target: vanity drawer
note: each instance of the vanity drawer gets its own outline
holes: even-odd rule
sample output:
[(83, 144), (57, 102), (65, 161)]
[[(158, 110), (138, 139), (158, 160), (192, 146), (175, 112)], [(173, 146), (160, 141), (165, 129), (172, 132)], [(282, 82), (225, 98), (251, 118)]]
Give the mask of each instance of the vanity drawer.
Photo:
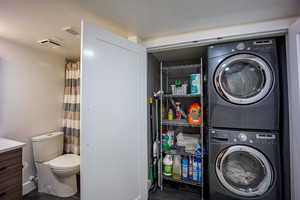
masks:
[(8, 179), (10, 179), (15, 176), (19, 174), (23, 175), (22, 174), (22, 165), (11, 165), (6, 167), (0, 168), (0, 185), (5, 181)]
[(10, 163), (17, 163), (22, 162), (22, 149), (20, 149), (22, 148), (6, 152), (0, 154), (0, 168), (4, 166), (6, 162), (10, 161)]
[(22, 198), (22, 149), (16, 149), (18, 150), (14, 150), (3, 153), (0, 154), (0, 200), (21, 200)]
[(0, 199), (3, 200), (21, 200), (22, 198), (22, 175), (21, 173), (5, 181), (0, 183)]
[(19, 173), (15, 173), (15, 175), (10, 177), (10, 178), (0, 182), (0, 192), (1, 192), (13, 186), (15, 187), (13, 188), (21, 188), (22, 190), (22, 174), (20, 171)]
[(3, 200), (21, 200), (22, 198), (22, 189), (19, 189), (21, 188), (14, 186), (10, 186), (12, 187), (9, 187), (0, 191), (0, 199)]
[(7, 179), (8, 179), (22, 172), (22, 151), (18, 150), (18, 151), (7, 152), (2, 154), (0, 154), (0, 184)]

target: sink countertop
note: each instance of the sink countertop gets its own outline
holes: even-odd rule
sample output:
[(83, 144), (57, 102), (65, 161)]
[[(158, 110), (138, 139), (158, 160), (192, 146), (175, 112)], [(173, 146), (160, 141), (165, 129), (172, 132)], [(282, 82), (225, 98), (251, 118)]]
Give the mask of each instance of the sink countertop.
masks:
[(25, 143), (9, 139), (5, 138), (1, 138), (0, 136), (0, 153), (2, 153), (16, 149), (21, 148), (26, 145)]

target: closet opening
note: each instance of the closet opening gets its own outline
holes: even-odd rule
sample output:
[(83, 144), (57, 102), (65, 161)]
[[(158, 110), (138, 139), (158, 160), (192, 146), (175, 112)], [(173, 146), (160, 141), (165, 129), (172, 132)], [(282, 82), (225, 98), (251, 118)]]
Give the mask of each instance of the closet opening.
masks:
[[(220, 177), (216, 177), (215, 153), (224, 147), (219, 145), (235, 145), (234, 131), (251, 132), (251, 120), (244, 124), (237, 121), (233, 124), (225, 124), (225, 120), (233, 120), (235, 116), (230, 116), (231, 110), (213, 110), (221, 98), (225, 105), (232, 100), (221, 95), (226, 92), (232, 94), (242, 94), (239, 85), (230, 73), (235, 70), (242, 77), (252, 83), (260, 75), (250, 63), (243, 56), (248, 53), (266, 59), (265, 53), (271, 51), (269, 45), (273, 44), (274, 51), (272, 55), (278, 55), (272, 58), (272, 72), (278, 71), (276, 78), (279, 93), (278, 97), (279, 123), (275, 123), (277, 127), (268, 129), (278, 131), (279, 144), (275, 147), (281, 158), (272, 164), (273, 169), (276, 169), (278, 174), (277, 178), (281, 180), (283, 184), (278, 186), (278, 191), (282, 191), (282, 196), (286, 199), (290, 199), (290, 182), (289, 131), (288, 70), (286, 51), (286, 36), (254, 38), (247, 40), (233, 41), (216, 45), (192, 47), (158, 52), (148, 54), (148, 146), (149, 200), (178, 199), (206, 199), (212, 194), (216, 195), (215, 188), (207, 185), (219, 187), (226, 196), (229, 192), (219, 185)], [(255, 100), (259, 103), (231, 102), (230, 106), (240, 104), (237, 110), (244, 115), (251, 113), (251, 109), (241, 112), (250, 105), (259, 105), (261, 101)], [(215, 78), (218, 71), (217, 67), (223, 65), (223, 82)], [(221, 131), (217, 136), (210, 135), (219, 129), (223, 129), (226, 133), (230, 132), (230, 137), (226, 137)], [(268, 75), (268, 71), (262, 67), (266, 80), (262, 79), (268, 89), (268, 78), (272, 80)], [(231, 65), (225, 62), (228, 58), (234, 59), (236, 55), (242, 56)], [(265, 122), (253, 127), (263, 133)], [(230, 89), (223, 87), (230, 82), (234, 83)], [(189, 121), (190, 116), (199, 121), (194, 123)], [(212, 98), (213, 91), (217, 94), (218, 98)], [(198, 84), (199, 88), (194, 88), (194, 83)], [(264, 153), (272, 158), (270, 153)], [(223, 93), (219, 91), (218, 87), (222, 89)], [(244, 87), (242, 92), (248, 91)], [(199, 106), (194, 108), (195, 103)], [(267, 46), (262, 49), (262, 45)], [(249, 142), (249, 146), (254, 145)], [(264, 90), (256, 90), (260, 92)], [(249, 97), (241, 97), (245, 99)]]
[(205, 166), (206, 160), (206, 148), (204, 134), (206, 127), (206, 123), (205, 112), (206, 108), (205, 81), (205, 68), (207, 61), (207, 46), (200, 46), (157, 52), (148, 54), (148, 116), (148, 163), (149, 181), (148, 185), (150, 189), (149, 196), (150, 200), (172, 199), (176, 200), (187, 199), (195, 200), (203, 199), (203, 192), (206, 186), (205, 180), (206, 172)]

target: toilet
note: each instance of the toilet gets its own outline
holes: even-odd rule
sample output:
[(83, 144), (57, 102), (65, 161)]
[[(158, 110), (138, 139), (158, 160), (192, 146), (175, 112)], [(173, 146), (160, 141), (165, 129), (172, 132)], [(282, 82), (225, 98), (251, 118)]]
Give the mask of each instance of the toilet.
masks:
[(73, 154), (63, 154), (63, 148), (64, 136), (63, 132), (54, 132), (35, 137), (32, 138), (32, 141), (35, 165), (37, 169), (38, 183), (38, 191), (44, 193), (50, 194), (54, 196), (61, 197), (68, 197), (72, 196), (77, 193), (77, 183), (76, 174), (78, 174), (80, 170), (80, 156)]

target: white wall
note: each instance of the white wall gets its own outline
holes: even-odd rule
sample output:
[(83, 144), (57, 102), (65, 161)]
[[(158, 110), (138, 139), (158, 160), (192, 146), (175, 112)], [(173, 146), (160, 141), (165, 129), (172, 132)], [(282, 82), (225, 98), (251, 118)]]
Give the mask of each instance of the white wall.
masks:
[(33, 185), (28, 182), (28, 177), (35, 174), (33, 159), (32, 146), (29, 138), (51, 130), (60, 128), (62, 123), (63, 98), (64, 80), (64, 57), (53, 55), (8, 41), (0, 38), (0, 137), (4, 137), (21, 141), (27, 143), (23, 151), (23, 159), (29, 163), (29, 167), (24, 170), (23, 176), (24, 188), (25, 192), (31, 189)]

